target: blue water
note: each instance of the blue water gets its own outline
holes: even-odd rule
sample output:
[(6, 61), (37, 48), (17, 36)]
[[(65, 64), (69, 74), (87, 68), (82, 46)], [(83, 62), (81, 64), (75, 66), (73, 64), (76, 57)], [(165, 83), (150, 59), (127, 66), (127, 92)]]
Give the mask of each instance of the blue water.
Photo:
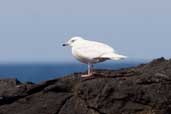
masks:
[[(81, 64), (64, 64), (60, 63), (52, 64), (48, 63), (50, 64), (45, 63), (47, 64), (0, 64), (0, 78), (17, 78), (19, 81), (26, 82), (30, 81), (35, 83), (46, 80), (55, 78), (60, 77), (76, 72), (85, 72), (87, 69), (87, 65)], [(117, 62), (113, 64), (109, 63), (103, 63), (95, 65), (95, 69), (117, 69), (129, 67), (134, 66), (135, 66), (140, 63), (138, 62), (125, 62), (119, 63), (121, 62)]]

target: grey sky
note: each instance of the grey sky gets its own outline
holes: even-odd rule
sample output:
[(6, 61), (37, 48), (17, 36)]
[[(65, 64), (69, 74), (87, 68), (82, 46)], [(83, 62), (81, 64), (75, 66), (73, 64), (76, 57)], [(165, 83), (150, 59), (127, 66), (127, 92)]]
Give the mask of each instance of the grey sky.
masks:
[(91, 40), (97, 40), (108, 44), (115, 48), (120, 53), (126, 55), (130, 58), (150, 59), (162, 56), (169, 58), (171, 56), (170, 52), (171, 48), (170, 41), (171, 43), (171, 6), (170, 8), (171, 1), (167, 0), (105, 0), (100, 2), (99, 0), (69, 0), (71, 1), (63, 0), (0, 0), (0, 55), (1, 53), (0, 62), (53, 62), (72, 61), (74, 60), (69, 49), (61, 47), (61, 44), (73, 36), (81, 36)]
[(81, 15), (85, 16), (86, 15), (92, 16), (101, 15), (105, 16), (110, 15), (151, 15), (167, 15), (171, 13), (170, 10), (170, 0), (100, 0), (102, 1), (96, 0), (0, 0), (0, 14), (3, 15), (31, 15), (49, 15), (64, 16)]

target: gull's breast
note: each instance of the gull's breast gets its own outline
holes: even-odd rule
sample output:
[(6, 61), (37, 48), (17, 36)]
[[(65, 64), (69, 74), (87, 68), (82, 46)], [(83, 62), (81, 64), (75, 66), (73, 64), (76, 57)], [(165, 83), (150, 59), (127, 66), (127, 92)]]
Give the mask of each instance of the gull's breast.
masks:
[(91, 63), (97, 63), (100, 61), (96, 59), (91, 58), (93, 57), (88, 57), (86, 53), (87, 52), (80, 52), (80, 50), (78, 49), (72, 48), (72, 55), (79, 61), (86, 64)]

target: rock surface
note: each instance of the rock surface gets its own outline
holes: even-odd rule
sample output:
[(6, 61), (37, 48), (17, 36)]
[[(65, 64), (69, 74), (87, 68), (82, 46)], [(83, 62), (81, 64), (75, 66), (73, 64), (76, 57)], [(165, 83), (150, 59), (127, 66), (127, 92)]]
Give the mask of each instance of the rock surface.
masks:
[(155, 60), (148, 64), (140, 65), (139, 66), (115, 71), (113, 70), (96, 70), (96, 72), (92, 78), (80, 78), (81, 73), (77, 73), (69, 75), (65, 77), (47, 81), (37, 84), (28, 83), (26, 84), (21, 83), (15, 79), (0, 79), (0, 114), (171, 114), (171, 60), (165, 60), (164, 58), (160, 58)]

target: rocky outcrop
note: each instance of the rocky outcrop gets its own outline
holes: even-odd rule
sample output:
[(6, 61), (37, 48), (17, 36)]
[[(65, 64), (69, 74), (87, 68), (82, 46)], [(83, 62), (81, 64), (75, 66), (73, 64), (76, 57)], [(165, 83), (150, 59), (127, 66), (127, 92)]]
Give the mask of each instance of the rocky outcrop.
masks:
[(4, 79), (0, 81), (0, 114), (171, 114), (171, 60), (165, 60), (164, 58), (160, 58), (155, 60), (148, 64), (138, 65), (140, 66), (114, 71), (116, 70), (97, 70), (93, 77), (89, 78), (80, 78), (81, 73), (77, 73), (66, 76), (58, 79), (50, 80), (37, 84), (28, 83), (26, 84), (21, 83), (15, 79)]

